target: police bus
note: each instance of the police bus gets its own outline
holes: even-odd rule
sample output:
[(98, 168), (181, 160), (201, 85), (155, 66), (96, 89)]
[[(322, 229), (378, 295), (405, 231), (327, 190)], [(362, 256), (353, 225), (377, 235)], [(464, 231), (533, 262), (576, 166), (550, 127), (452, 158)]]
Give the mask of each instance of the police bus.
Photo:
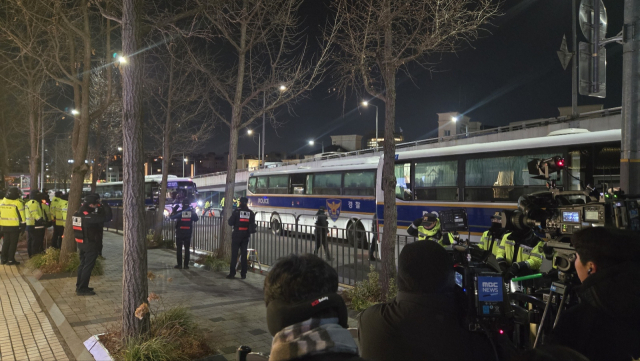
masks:
[[(192, 201), (192, 207), (196, 208), (197, 190), (196, 184), (189, 178), (179, 178), (169, 174), (167, 182), (167, 193), (161, 196), (165, 196), (165, 210), (169, 212), (174, 204), (180, 204), (182, 200), (189, 197)], [(122, 206), (123, 188), (123, 182), (107, 182), (96, 184), (96, 191), (105, 202), (112, 206)], [(145, 206), (152, 208), (159, 203), (161, 175), (154, 175), (152, 176), (145, 176), (144, 190)]]
[[(621, 139), (621, 129), (592, 132), (569, 129), (551, 133), (544, 137), (449, 146), (398, 152), (395, 161), (396, 193), (398, 235), (406, 235), (407, 227), (424, 213), (455, 208), (466, 208), (473, 242), (478, 241), (480, 235), (490, 227), (490, 216), (497, 211), (516, 208), (519, 196), (546, 189), (546, 181), (529, 176), (527, 164), (530, 160), (562, 156), (570, 175), (561, 174), (557, 183), (558, 189), (577, 190), (587, 185), (607, 184), (611, 187), (619, 185), (619, 159)], [(293, 166), (262, 170), (251, 173), (247, 183), (247, 196), (258, 220), (268, 222), (273, 232), (292, 229), (297, 216), (301, 226), (314, 226), (314, 216), (319, 206), (325, 206), (330, 228), (336, 236), (344, 235), (351, 244), (371, 241), (361, 232), (377, 228), (381, 232), (384, 227), (384, 191), (382, 187), (382, 156), (346, 157), (335, 160), (314, 161)], [(299, 227), (299, 231), (313, 232), (313, 227)]]

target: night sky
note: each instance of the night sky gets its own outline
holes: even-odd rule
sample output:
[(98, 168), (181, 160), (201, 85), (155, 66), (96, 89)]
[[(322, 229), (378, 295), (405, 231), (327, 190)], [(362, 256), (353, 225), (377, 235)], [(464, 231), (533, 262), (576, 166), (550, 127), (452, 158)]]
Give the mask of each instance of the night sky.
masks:
[[(503, 11), (504, 15), (494, 20), (489, 34), (457, 54), (448, 54), (429, 59), (435, 61), (441, 59), (434, 73), (419, 68), (411, 69), (412, 81), (402, 74), (398, 77), (396, 128), (402, 128), (406, 141), (429, 138), (437, 134), (437, 112), (457, 111), (467, 114), (472, 120), (496, 126), (515, 121), (558, 116), (558, 107), (571, 105), (571, 69), (563, 70), (557, 55), (563, 35), (567, 36), (568, 47), (571, 51), (571, 0), (509, 0), (504, 2)], [(353, 134), (363, 135), (375, 129), (375, 108), (364, 109), (356, 107), (362, 99), (350, 98), (344, 107), (342, 99), (328, 93), (331, 83), (327, 82), (314, 90), (309, 98), (296, 103), (294, 116), (283, 109), (277, 117), (286, 124), (276, 130), (267, 125), (266, 152), (278, 151), (307, 154), (315, 150), (307, 145), (308, 139), (315, 139), (318, 146), (322, 140), (326, 146), (331, 144), (330, 135)], [(579, 96), (578, 105), (604, 104), (605, 108), (621, 106), (622, 45), (610, 43), (607, 47), (607, 98), (602, 99)], [(623, 20), (623, 2), (618, 0), (604, 0), (609, 22), (607, 37), (615, 36), (621, 29)], [(221, 154), (228, 150), (228, 128), (220, 124), (215, 136), (205, 150)], [(326, 14), (321, 1), (307, 1), (303, 9), (310, 24), (320, 20), (319, 14)], [(239, 153), (257, 154), (257, 142), (245, 136), (240, 139)], [(377, 102), (380, 108), (380, 130), (383, 126), (384, 110), (382, 102)], [(579, 30), (579, 41), (586, 41)]]

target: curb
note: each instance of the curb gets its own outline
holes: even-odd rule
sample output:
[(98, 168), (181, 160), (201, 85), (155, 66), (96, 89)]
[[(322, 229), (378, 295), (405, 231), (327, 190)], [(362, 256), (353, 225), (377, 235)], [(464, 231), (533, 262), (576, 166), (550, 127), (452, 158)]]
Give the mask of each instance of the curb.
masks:
[(77, 335), (65, 317), (49, 294), (39, 281), (34, 276), (26, 274), (26, 271), (23, 275), (33, 287), (37, 296), (42, 302), (45, 307), (45, 311), (49, 314), (55, 325), (58, 329), (70, 350), (77, 361), (94, 361), (94, 357), (89, 353), (84, 344)]

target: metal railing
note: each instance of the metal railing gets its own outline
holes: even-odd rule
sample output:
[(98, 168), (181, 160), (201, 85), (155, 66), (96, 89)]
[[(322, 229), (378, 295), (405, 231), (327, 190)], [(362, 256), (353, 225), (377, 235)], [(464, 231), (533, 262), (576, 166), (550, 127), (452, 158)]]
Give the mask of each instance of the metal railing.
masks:
[[(374, 254), (376, 260), (370, 260), (369, 244), (371, 240), (376, 239), (374, 233), (361, 230), (332, 228), (328, 230), (326, 238), (326, 249), (318, 239), (315, 226), (303, 225), (299, 224), (300, 217), (298, 217), (295, 224), (282, 223), (280, 229), (271, 229), (271, 222), (257, 221), (257, 232), (251, 236), (248, 248), (256, 250), (257, 261), (266, 266), (272, 266), (281, 258), (291, 254), (299, 254), (316, 253), (327, 261), (337, 271), (340, 284), (353, 285), (359, 281), (365, 280), (371, 269), (381, 271), (377, 244)], [(194, 225), (191, 244), (194, 251), (203, 251), (213, 253), (219, 248), (222, 222), (222, 217), (210, 217), (204, 216)], [(163, 231), (164, 239), (175, 241), (175, 221), (165, 220)], [(410, 236), (396, 236), (396, 258), (403, 246), (416, 240)]]
[[(114, 231), (118, 233), (123, 231), (123, 226), (124, 222), (123, 217), (123, 207), (112, 207), (112, 220), (109, 222), (105, 222), (104, 227), (108, 231)], [(145, 229), (148, 230), (153, 229), (155, 221), (156, 210), (146, 210), (145, 213)]]

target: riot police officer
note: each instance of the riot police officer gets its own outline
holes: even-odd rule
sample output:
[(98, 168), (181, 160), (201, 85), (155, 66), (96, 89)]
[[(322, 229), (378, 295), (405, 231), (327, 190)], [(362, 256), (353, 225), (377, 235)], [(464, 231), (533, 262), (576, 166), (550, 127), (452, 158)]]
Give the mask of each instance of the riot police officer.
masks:
[(64, 229), (66, 222), (68, 210), (68, 194), (61, 194), (57, 203), (56, 208), (55, 218), (56, 220), (54, 228), (55, 232), (55, 238), (53, 242), (52, 242), (55, 248), (60, 249), (62, 244), (62, 241), (64, 233)]
[(544, 255), (543, 250), (544, 243), (531, 229), (518, 230), (505, 234), (496, 253), (496, 258), (504, 272), (506, 271), (508, 278), (512, 278), (524, 275), (530, 274), (540, 269)]
[(456, 244), (456, 242), (452, 234), (448, 232), (443, 234), (438, 214), (434, 212), (424, 213), (422, 217), (415, 220), (413, 222), (407, 229), (407, 233), (412, 236), (416, 237), (420, 240), (426, 240), (435, 241), (441, 245), (446, 246)]
[(47, 215), (42, 204), (42, 193), (36, 191), (30, 192), (30, 199), (25, 206), (26, 223), (28, 235), (28, 241), (27, 248), (29, 259), (35, 255), (44, 251), (43, 246), (45, 231), (48, 221)]
[(105, 217), (104, 209), (100, 205), (99, 200), (99, 196), (95, 194), (90, 194), (84, 197), (84, 202), (78, 211), (73, 214), (73, 227), (75, 240), (78, 246), (80, 262), (78, 269), (76, 287), (76, 295), (83, 296), (95, 295), (94, 289), (88, 287), (91, 274), (98, 256), (98, 240), (104, 225)]
[(1, 264), (16, 265), (21, 264), (14, 259), (17, 248), (17, 244), (21, 233), (24, 232), (26, 225), (25, 211), (24, 206), (20, 199), (21, 192), (17, 187), (12, 187), (7, 192), (5, 196), (0, 203), (0, 225), (4, 234), (4, 239), (2, 247), (1, 260)]
[(239, 207), (234, 210), (228, 221), (228, 225), (233, 227), (231, 248), (232, 248), (230, 271), (226, 278), (231, 279), (235, 277), (237, 260), (239, 249), (241, 256), (241, 278), (245, 280), (247, 271), (247, 251), (250, 235), (256, 232), (255, 213), (248, 208), (248, 199), (245, 197), (241, 197), (239, 201)]
[(58, 226), (57, 218), (57, 209), (61, 200), (62, 192), (60, 191), (56, 191), (53, 198), (51, 199), (50, 206), (50, 211), (53, 224), (53, 234), (51, 243), (54, 248), (60, 248), (59, 245), (60, 244), (59, 239), (61, 238), (64, 231), (64, 224), (62, 227)]
[(189, 269), (190, 251), (190, 244), (193, 227), (193, 223), (199, 220), (195, 209), (191, 208), (191, 204), (188, 198), (182, 200), (182, 207), (180, 211), (178, 211), (178, 205), (174, 206), (172, 214), (170, 217), (172, 220), (176, 220), (176, 248), (177, 264), (174, 268), (179, 269), (183, 269), (182, 248), (183, 246), (185, 251), (184, 262), (184, 269)]
[(504, 236), (505, 232), (502, 226), (501, 219), (502, 221), (501, 212), (495, 212), (491, 217), (491, 224), (490, 229), (484, 232), (478, 245), (479, 248), (488, 251), (490, 250), (494, 256), (497, 256), (497, 251)]

